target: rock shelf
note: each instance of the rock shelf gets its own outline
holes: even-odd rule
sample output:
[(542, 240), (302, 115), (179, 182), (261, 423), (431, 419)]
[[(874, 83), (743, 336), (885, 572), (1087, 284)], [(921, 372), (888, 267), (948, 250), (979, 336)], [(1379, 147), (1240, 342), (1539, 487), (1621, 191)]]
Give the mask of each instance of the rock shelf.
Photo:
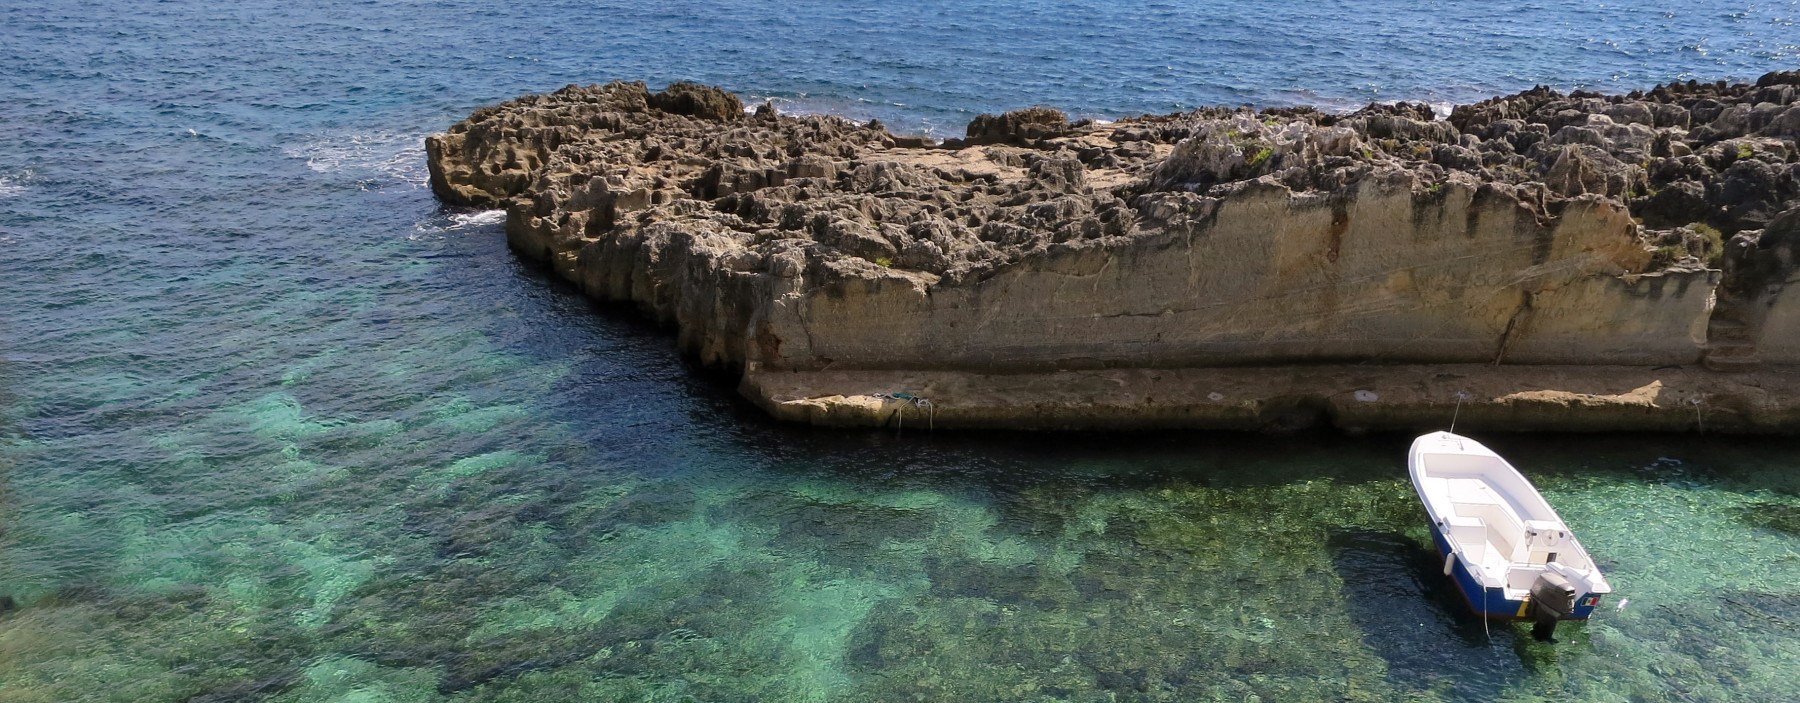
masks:
[(1436, 426), (1458, 393), (1474, 426), (1528, 430), (1700, 429), (1759, 433), (1800, 430), (1800, 239), (1800, 72), (1770, 73), (1753, 84), (1680, 83), (1622, 96), (1534, 90), (1456, 108), (1443, 120), (1422, 104), (1375, 105), (1346, 115), (1301, 108), (1204, 110), (1099, 123), (1041, 107), (976, 118), (960, 140), (894, 135), (879, 123), (751, 110), (721, 89), (682, 83), (654, 93), (640, 82), (571, 87), (482, 109), (426, 143), (433, 189), (448, 204), (506, 208), (508, 242), (599, 299), (633, 302), (676, 330), (684, 352), (743, 375), (743, 393), (780, 418), (840, 426), (900, 422), (908, 396), (927, 396), (936, 426), (1288, 428), (1327, 424), (1358, 430)]

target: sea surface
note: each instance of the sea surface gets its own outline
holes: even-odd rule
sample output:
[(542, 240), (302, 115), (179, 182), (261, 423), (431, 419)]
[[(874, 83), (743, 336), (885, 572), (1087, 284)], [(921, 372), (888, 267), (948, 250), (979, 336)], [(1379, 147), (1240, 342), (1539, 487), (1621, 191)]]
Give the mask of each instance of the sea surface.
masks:
[(1796, 2), (1087, 1), (499, 2), (8, 0), (0, 4), (0, 701), (89, 701), (1764, 701), (1800, 699), (1800, 442), (1687, 435), (1480, 437), (1524, 467), (1585, 541), (1619, 589), (1590, 624), (1564, 626), (1555, 645), (1467, 618), (1438, 575), (1402, 460), (1408, 437), (977, 433), (809, 430), (770, 423), (628, 309), (595, 305), (506, 250), (498, 213), (441, 208), (426, 188), (421, 140), (484, 105), (573, 82), (699, 80), (796, 112), (830, 112), (953, 137), (974, 114), (1044, 103), (1097, 119), (1218, 104), (1357, 106), (1375, 100), (1467, 101), (1540, 84), (1621, 92), (1667, 80), (1743, 79), (1800, 65)]

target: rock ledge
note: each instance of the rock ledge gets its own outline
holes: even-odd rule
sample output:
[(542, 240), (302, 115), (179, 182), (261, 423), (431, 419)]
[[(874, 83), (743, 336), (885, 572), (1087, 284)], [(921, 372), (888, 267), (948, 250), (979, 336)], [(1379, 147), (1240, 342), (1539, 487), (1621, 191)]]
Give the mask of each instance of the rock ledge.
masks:
[[(825, 424), (880, 424), (892, 413), (861, 409), (874, 392), (927, 397), (946, 426), (1279, 428), (1326, 423), (1359, 430), (1442, 425), (1443, 402), (1468, 392), (1475, 421), (1503, 429), (1698, 429), (1747, 432), (1800, 431), (1800, 394), (1788, 388), (1800, 367), (1800, 231), (1800, 71), (1742, 84), (1672, 84), (1625, 96), (1539, 89), (1456, 108), (1444, 121), (1420, 104), (1376, 105), (1342, 116), (1305, 108), (1211, 109), (1098, 124), (1042, 107), (976, 118), (965, 137), (940, 143), (830, 116), (783, 116), (766, 104), (749, 112), (727, 91), (683, 82), (657, 94), (638, 82), (567, 88), (482, 109), (426, 143), (433, 189), (448, 204), (506, 208), (508, 242), (600, 299), (630, 301), (677, 330), (683, 350), (743, 374), (745, 393), (779, 417)], [(1391, 399), (1400, 385), (1414, 389), (1408, 403), (1338, 405), (1345, 387)]]

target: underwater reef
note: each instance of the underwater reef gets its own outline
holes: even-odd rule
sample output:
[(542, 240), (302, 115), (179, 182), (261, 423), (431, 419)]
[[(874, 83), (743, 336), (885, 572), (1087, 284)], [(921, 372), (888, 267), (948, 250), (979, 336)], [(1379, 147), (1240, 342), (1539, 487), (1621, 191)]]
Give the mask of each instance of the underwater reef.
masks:
[(723, 89), (680, 82), (659, 93), (638, 82), (567, 88), (482, 109), (426, 142), (432, 189), (447, 204), (506, 209), (508, 242), (600, 300), (630, 301), (678, 331), (680, 347), (705, 363), (742, 374), (741, 392), (779, 418), (825, 425), (928, 424), (935, 427), (1294, 429), (1328, 424), (1354, 431), (1440, 426), (1455, 412), (1473, 429), (1795, 432), (1800, 422), (1800, 286), (1800, 70), (1767, 74), (1753, 84), (1680, 82), (1619, 96), (1538, 88), (1436, 114), (1423, 103), (1376, 104), (1346, 115), (1305, 108), (1213, 108), (1100, 123), (1041, 107), (975, 118), (962, 139), (893, 135), (881, 123), (746, 108)]

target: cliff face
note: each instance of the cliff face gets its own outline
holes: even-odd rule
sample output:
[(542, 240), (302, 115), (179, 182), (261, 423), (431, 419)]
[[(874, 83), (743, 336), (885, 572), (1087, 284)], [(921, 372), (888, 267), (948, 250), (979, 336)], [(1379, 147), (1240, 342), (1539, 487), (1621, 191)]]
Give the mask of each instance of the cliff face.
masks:
[(1800, 209), (1793, 209), (1775, 218), (1765, 229), (1737, 234), (1727, 246), (1724, 283), (1717, 290), (1717, 307), (1709, 319), (1710, 363), (1721, 368), (1753, 367), (1763, 360), (1778, 364), (1800, 364)]
[(1459, 108), (1445, 121), (1418, 105), (1376, 106), (1342, 117), (1300, 108), (1252, 112), (1215, 109), (1096, 125), (1041, 108), (976, 119), (964, 139), (939, 144), (828, 116), (782, 117), (766, 106), (749, 115), (724, 91), (685, 84), (654, 94), (638, 82), (569, 88), (484, 109), (427, 142), (434, 190), (449, 203), (506, 207), (509, 242), (599, 298), (634, 301), (678, 329), (682, 347), (705, 361), (756, 374), (857, 371), (939, 371), (989, 375), (1084, 370), (1359, 364), (1707, 365), (1733, 371), (1800, 362), (1800, 197), (1800, 73), (1766, 75), (1757, 85), (1678, 84), (1631, 96), (1563, 95), (1542, 89)]
[(1624, 271), (1644, 266), (1648, 254), (1631, 244), (1634, 226), (1622, 210), (1595, 198), (1578, 201), (1553, 225), (1541, 226), (1508, 195), (1452, 182), (1435, 198), (1415, 198), (1409, 178), (1395, 182), (1368, 181), (1338, 197), (1307, 196), (1278, 187), (1253, 188), (1216, 201), (1178, 202), (1196, 212), (1176, 215), (1156, 232), (1121, 242), (1081, 242), (1033, 253), (979, 281), (957, 286), (900, 275), (830, 284), (795, 297), (796, 318), (810, 323), (804, 335), (786, 335), (778, 357), (764, 361), (790, 368), (878, 368), (952, 368), (990, 372), (1129, 366), (1171, 367), (1342, 362), (1690, 363), (1698, 359), (1703, 340), (1695, 339), (1716, 274), (1697, 267), (1625, 279)]

